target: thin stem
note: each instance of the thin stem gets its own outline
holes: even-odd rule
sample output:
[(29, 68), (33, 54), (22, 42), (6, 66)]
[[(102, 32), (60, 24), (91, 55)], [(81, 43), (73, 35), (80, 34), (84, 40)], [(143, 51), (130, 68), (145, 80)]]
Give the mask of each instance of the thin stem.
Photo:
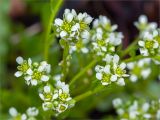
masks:
[(133, 57), (125, 59), (125, 60), (122, 61), (125, 62), (126, 62), (126, 63), (135, 61), (145, 58), (151, 58), (151, 56), (145, 56), (139, 55), (134, 57)]
[[(49, 40), (50, 33), (52, 25), (52, 23), (57, 14), (57, 13), (59, 10), (63, 2), (63, 0), (56, 0), (58, 1), (54, 2), (55, 5), (53, 9), (52, 7), (50, 18), (49, 16), (49, 21), (47, 26), (44, 38), (45, 43), (44, 41), (44, 58), (47, 62), (48, 60), (48, 53), (50, 44), (48, 43), (50, 43)], [(52, 5), (52, 2), (51, 3)]]
[(74, 100), (77, 102), (85, 98), (95, 94), (101, 91), (103, 91), (105, 86), (100, 85), (100, 86), (96, 88), (92, 91), (93, 90), (90, 90), (82, 94), (75, 97)]
[(133, 51), (133, 49), (137, 43), (139, 39), (138, 38), (132, 42), (123, 52), (121, 56), (122, 57), (123, 57), (128, 54), (132, 49)]
[(68, 71), (68, 67), (67, 63), (68, 61), (68, 57), (67, 59), (69, 52), (69, 47), (68, 43), (64, 41), (64, 46), (63, 55), (62, 68), (62, 72), (63, 76), (62, 74), (62, 79), (60, 80), (65, 81)]
[(96, 59), (94, 60), (90, 63), (82, 70), (76, 75), (72, 78), (69, 84), (70, 86), (80, 77), (89, 69), (96, 64), (98, 60)]

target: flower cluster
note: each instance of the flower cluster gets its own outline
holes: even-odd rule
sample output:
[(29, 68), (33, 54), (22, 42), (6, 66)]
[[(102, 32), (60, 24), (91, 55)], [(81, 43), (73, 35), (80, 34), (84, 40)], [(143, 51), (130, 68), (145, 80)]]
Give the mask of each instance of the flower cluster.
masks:
[(89, 38), (89, 34), (88, 29), (89, 31), (89, 25), (92, 21), (93, 18), (89, 15), (86, 13), (79, 13), (78, 15), (74, 9), (70, 10), (69, 9), (65, 9), (63, 16), (63, 20), (59, 18), (55, 19), (54, 26), (55, 24), (56, 28), (57, 36), (58, 36), (62, 39), (71, 41), (72, 44), (72, 42), (74, 43), (78, 41), (79, 40), (83, 39), (87, 39)]
[(126, 65), (124, 62), (120, 63), (119, 64), (119, 59), (120, 59), (118, 55), (115, 55), (113, 56), (109, 54), (108, 53), (104, 59), (103, 59), (106, 63), (106, 65), (104, 66), (97, 65), (95, 68), (96, 74), (96, 78), (99, 80), (101, 80), (102, 85), (107, 85), (112, 83), (110, 82), (116, 82), (118, 85), (123, 86), (125, 85), (124, 78), (124, 77), (128, 77), (130, 75), (126, 74), (126, 69), (125, 71)]
[(152, 22), (148, 23), (148, 18), (146, 17), (148, 16), (142, 15), (138, 18), (138, 22), (134, 22), (134, 24), (141, 32), (146, 31), (150, 31), (156, 29), (158, 25), (156, 24), (158, 23)]
[(141, 15), (139, 18), (138, 22), (135, 22), (135, 26), (139, 29), (140, 33), (139, 38), (141, 39), (138, 42), (139, 47), (140, 45), (140, 51), (141, 55), (146, 56), (150, 56), (159, 55), (160, 53), (160, 35), (159, 31), (157, 27), (158, 25), (154, 22), (148, 23), (148, 20), (146, 16), (145, 15)]
[(151, 55), (151, 56), (155, 55), (159, 55), (160, 53), (160, 45), (159, 40), (160, 42), (159, 38), (160, 40), (160, 33), (159, 35), (158, 30), (153, 30), (155, 31), (148, 31), (144, 32), (144, 35), (142, 39), (143, 40), (139, 40), (138, 44), (140, 47), (140, 52), (143, 56), (147, 56)]
[(116, 109), (118, 115), (120, 119), (121, 120), (140, 120), (138, 119), (147, 120), (145, 119), (150, 120), (159, 120), (160, 118), (160, 100), (148, 102), (139, 100), (136, 100), (127, 102), (123, 102), (120, 98), (117, 98), (113, 100), (113, 105)]
[(148, 78), (149, 77), (151, 73), (151, 69), (150, 65), (151, 63), (151, 59), (149, 58), (145, 58), (143, 59), (142, 59), (136, 62), (133, 62), (127, 63), (127, 67), (130, 71), (130, 80), (133, 82), (135, 82), (139, 79), (144, 79), (144, 80)]
[(44, 101), (42, 105), (44, 111), (50, 110), (54, 110), (56, 112), (56, 116), (57, 115), (65, 111), (66, 109), (71, 107), (75, 105), (74, 104), (72, 101), (73, 101), (71, 97), (70, 98), (69, 90), (69, 86), (65, 84), (66, 83), (60, 81), (60, 76), (56, 76), (54, 79), (56, 80), (55, 87), (56, 88), (50, 88), (52, 87), (48, 85), (44, 86), (43, 92), (39, 93), (40, 98)]
[(110, 20), (105, 16), (99, 16), (99, 19), (95, 19), (93, 23), (93, 27), (91, 39), (92, 39), (93, 50), (95, 51), (98, 56), (103, 56), (107, 53), (111, 53), (115, 52), (115, 47), (121, 44), (122, 42), (122, 40), (123, 36), (121, 32), (115, 32), (116, 28), (117, 30), (117, 25), (113, 25), (112, 27)]
[(40, 63), (32, 63), (32, 60), (30, 58), (27, 60), (25, 60), (21, 57), (17, 57), (17, 59), (16, 60), (18, 64), (19, 64), (17, 68), (18, 70), (15, 74), (16, 78), (17, 77), (23, 76), (27, 84), (27, 85), (31, 85), (30, 84), (34, 86), (38, 84), (39, 83), (43, 82), (47, 82), (49, 80), (50, 66), (46, 61), (44, 61)]
[(38, 115), (39, 111), (36, 107), (29, 107), (26, 111), (26, 113), (20, 114), (22, 113), (18, 113), (16, 109), (13, 107), (12, 106), (9, 110), (9, 113), (11, 116), (12, 117), (11, 120), (37, 120), (36, 117)]

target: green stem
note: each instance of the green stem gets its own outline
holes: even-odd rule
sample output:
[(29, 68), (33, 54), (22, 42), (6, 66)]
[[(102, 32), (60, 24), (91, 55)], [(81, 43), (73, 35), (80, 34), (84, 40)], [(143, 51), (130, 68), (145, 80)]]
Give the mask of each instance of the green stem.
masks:
[(77, 102), (84, 99), (85, 98), (95, 94), (101, 91), (103, 91), (105, 86), (100, 85), (100, 86), (93, 90), (94, 91), (90, 90), (82, 94), (75, 97), (74, 100)]
[(90, 63), (82, 70), (76, 75), (72, 78), (69, 84), (70, 86), (80, 77), (89, 69), (96, 64), (98, 60), (96, 59), (94, 60)]
[(123, 57), (128, 54), (132, 49), (133, 51), (133, 49), (137, 43), (139, 39), (139, 37), (131, 43), (123, 52), (121, 55), (121, 57)]
[(69, 47), (68, 43), (64, 41), (64, 46), (63, 55), (62, 68), (62, 72), (63, 76), (62, 74), (62, 79), (60, 80), (65, 81), (68, 71), (68, 67), (67, 62), (68, 62), (68, 58), (67, 58), (69, 54)]
[(133, 57), (125, 59), (125, 60), (122, 61), (125, 62), (126, 62), (126, 63), (135, 61), (145, 58), (153, 58), (150, 56), (145, 56), (139, 55), (134, 57)]
[[(48, 24), (46, 30), (44, 37), (44, 58), (47, 62), (48, 60), (48, 53), (50, 44), (48, 43), (50, 43), (49, 40), (50, 32), (52, 27), (52, 23), (57, 14), (57, 13), (59, 10), (63, 2), (63, 0), (58, 0), (55, 2), (53, 3), (56, 4), (52, 10), (51, 11), (51, 15), (50, 15)], [(51, 4), (52, 4), (52, 0), (51, 0)]]

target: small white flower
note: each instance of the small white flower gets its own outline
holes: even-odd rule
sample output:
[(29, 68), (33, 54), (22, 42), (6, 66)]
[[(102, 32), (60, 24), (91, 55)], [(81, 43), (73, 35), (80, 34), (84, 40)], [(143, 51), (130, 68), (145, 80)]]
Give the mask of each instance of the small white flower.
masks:
[(26, 112), (28, 116), (33, 117), (38, 115), (39, 111), (36, 107), (32, 107), (28, 108)]
[(142, 106), (142, 110), (145, 112), (147, 112), (150, 106), (149, 103), (145, 102), (147, 103), (144, 103)]
[(9, 114), (14, 117), (16, 117), (18, 114), (17, 110), (13, 107), (12, 106), (9, 110)]
[(68, 105), (66, 104), (59, 104), (56, 110), (60, 113), (64, 112), (68, 107)]
[(130, 77), (130, 79), (132, 82), (136, 82), (138, 79), (139, 78), (135, 75), (133, 73)]
[(119, 80), (118, 78), (117, 84), (121, 86), (124, 86), (125, 85), (124, 78), (120, 78)]
[(118, 107), (122, 105), (122, 100), (119, 98), (117, 98), (112, 101), (112, 102), (114, 106), (114, 107)]
[(44, 102), (42, 105), (43, 110), (45, 111), (53, 109), (53, 104), (50, 102)]

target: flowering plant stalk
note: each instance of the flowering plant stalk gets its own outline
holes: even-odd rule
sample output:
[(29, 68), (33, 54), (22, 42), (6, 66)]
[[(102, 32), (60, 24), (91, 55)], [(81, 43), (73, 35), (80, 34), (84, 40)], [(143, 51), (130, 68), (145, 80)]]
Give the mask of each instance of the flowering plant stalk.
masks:
[[(123, 51), (121, 48), (118, 52), (118, 47), (122, 45), (124, 36), (121, 32), (117, 32), (118, 25), (112, 25), (110, 20), (105, 16), (100, 15), (97, 19), (93, 18), (85, 12), (83, 13), (78, 13), (73, 9), (65, 9), (64, 13), (62, 18), (55, 18), (60, 7), (63, 1), (62, 0), (58, 0), (53, 8), (51, 7), (51, 14), (46, 28), (44, 40), (45, 40), (44, 49), (44, 61), (40, 62), (35, 62), (30, 58), (26, 60), (22, 57), (18, 56), (16, 60), (18, 64), (17, 71), (15, 74), (16, 77), (22, 77), (27, 85), (30, 87), (37, 86), (37, 94), (42, 103), (41, 107), (48, 119), (51, 119), (53, 116), (58, 117), (73, 108), (71, 107), (76, 107), (75, 103), (80, 102), (90, 96), (104, 91), (108, 89), (108, 87), (113, 85), (116, 88), (127, 86), (129, 81), (134, 84), (140, 80), (140, 79), (147, 80), (152, 72), (151, 63), (160, 67), (160, 29), (158, 28), (156, 23), (148, 23), (146, 16), (142, 15), (139, 18), (138, 22), (134, 23), (140, 32), (137, 38)], [(113, 101), (113, 103), (116, 109), (120, 119), (137, 119), (138, 116), (150, 119), (156, 116), (159, 120), (160, 112), (160, 108), (153, 108), (154, 113), (152, 117), (152, 110), (149, 110), (149, 103), (140, 104), (140, 108), (137, 107), (139, 103), (135, 101), (126, 107), (122, 103), (121, 99), (117, 99)], [(62, 59), (57, 66), (61, 68), (58, 74), (53, 75), (55, 69), (49, 64), (50, 54), (50, 37), (53, 37), (59, 41), (59, 44), (63, 51)], [(16, 109), (12, 107), (9, 112), (13, 119), (31, 120), (35, 120), (38, 113), (41, 114), (37, 108), (33, 107), (28, 108), (25, 114), (18, 113)], [(83, 60), (85, 64), (81, 69), (74, 71), (73, 66), (78, 66), (72, 62), (76, 53), (86, 56)], [(82, 86), (83, 92), (77, 94), (75, 90)], [(139, 54), (135, 52), (139, 50)], [(51, 111), (51, 114), (46, 112)], [(160, 75), (159, 72), (156, 76)], [(52, 6), (53, 1), (51, 1)]]

